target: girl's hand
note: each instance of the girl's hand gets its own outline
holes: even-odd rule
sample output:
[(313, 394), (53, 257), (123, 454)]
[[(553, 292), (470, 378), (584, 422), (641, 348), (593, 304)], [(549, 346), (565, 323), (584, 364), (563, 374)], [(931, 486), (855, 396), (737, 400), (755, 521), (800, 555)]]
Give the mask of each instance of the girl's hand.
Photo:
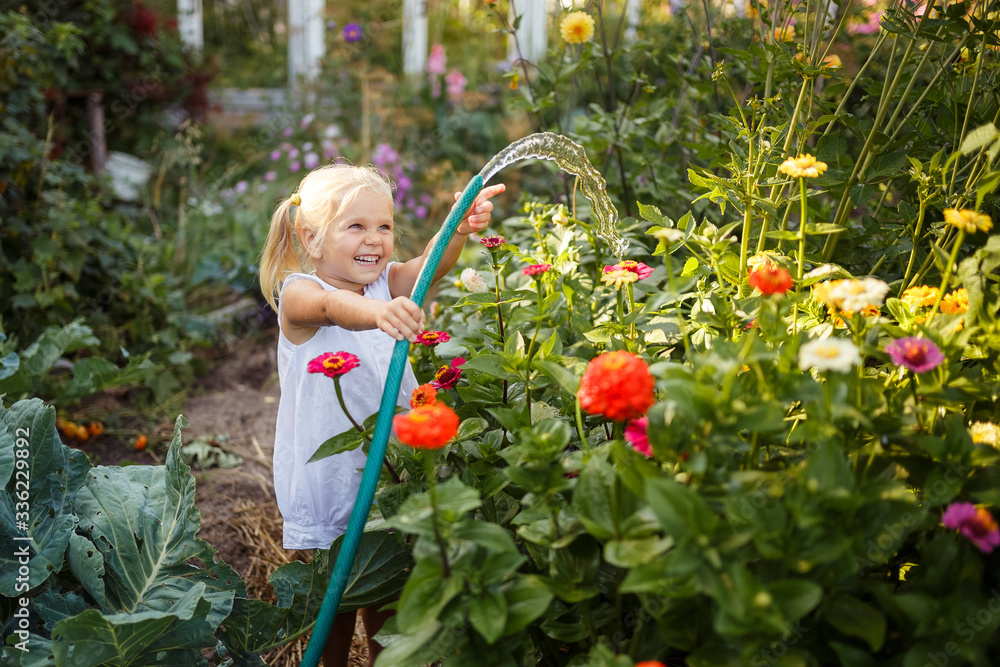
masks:
[(377, 327), (399, 341), (405, 338), (412, 343), (416, 342), (417, 335), (425, 329), (425, 316), (421, 309), (410, 298), (399, 296), (388, 302), (384, 302), (384, 307), (376, 314), (376, 323)]
[[(457, 228), (458, 233), (466, 235), (473, 233), (479, 233), (489, 225), (493, 203), (488, 199), (505, 191), (505, 184), (498, 184), (483, 189), (470, 207), (466, 215)], [(456, 202), (460, 199), (462, 193), (455, 193)]]

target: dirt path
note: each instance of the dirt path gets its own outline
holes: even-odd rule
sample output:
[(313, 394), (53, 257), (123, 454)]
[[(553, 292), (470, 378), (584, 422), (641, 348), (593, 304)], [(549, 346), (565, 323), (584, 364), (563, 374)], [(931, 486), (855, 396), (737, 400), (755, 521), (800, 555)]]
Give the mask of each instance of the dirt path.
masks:
[[(267, 582), (274, 569), (291, 560), (309, 560), (309, 552), (285, 551), (281, 546), (281, 521), (273, 492), (271, 463), (279, 392), (276, 363), (277, 329), (257, 334), (256, 340), (234, 340), (217, 352), (214, 365), (182, 410), (191, 426), (183, 432), (186, 443), (198, 436), (229, 436), (218, 440), (224, 448), (243, 457), (245, 463), (232, 469), (194, 470), (198, 482), (196, 502), (202, 516), (200, 536), (218, 549), (220, 558), (232, 566), (245, 579), (249, 595), (274, 603), (273, 592)], [(262, 658), (273, 667), (298, 667), (306, 643), (301, 640)], [(351, 667), (367, 665), (367, 652), (358, 626), (349, 663)]]

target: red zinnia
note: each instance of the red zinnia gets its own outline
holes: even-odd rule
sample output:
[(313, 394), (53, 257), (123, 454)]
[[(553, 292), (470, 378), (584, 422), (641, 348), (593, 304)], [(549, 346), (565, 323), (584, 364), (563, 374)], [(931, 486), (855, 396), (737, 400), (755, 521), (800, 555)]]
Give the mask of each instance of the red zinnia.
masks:
[(635, 354), (627, 351), (616, 351), (602, 354), (590, 361), (581, 380), (579, 391), (579, 399), (582, 408), (590, 414), (599, 414), (617, 421), (622, 421), (642, 417), (655, 400), (654, 393), (654, 380), (645, 361)]
[(644, 279), (648, 277), (653, 273), (653, 269), (644, 263), (631, 260), (624, 260), (617, 264), (603, 267), (603, 273), (608, 273), (617, 270), (625, 270), (637, 274), (638, 279)]
[(450, 336), (448, 333), (441, 331), (424, 331), (418, 335), (417, 340), (420, 343), (426, 346), (434, 346), (440, 343), (444, 343), (450, 341)]
[(451, 408), (446, 405), (438, 403), (433, 405), (425, 405), (415, 408), (409, 412), (395, 417), (393, 423), (399, 440), (406, 445), (418, 449), (438, 449), (447, 444), (456, 435), (459, 424), (459, 417)]
[(765, 264), (750, 273), (748, 280), (750, 286), (756, 288), (764, 295), (783, 294), (791, 288), (793, 281), (789, 272), (785, 269), (781, 267), (770, 267)]
[(422, 384), (413, 391), (410, 403), (412, 409), (427, 405), (435, 405), (437, 401), (437, 390), (430, 384)]
[(484, 237), (480, 239), (480, 243), (487, 248), (497, 248), (501, 246), (508, 241), (502, 236), (490, 236), (488, 237)]
[(551, 264), (535, 264), (527, 267), (523, 269), (522, 273), (526, 276), (534, 276), (543, 274), (551, 269)]
[(437, 389), (449, 389), (457, 384), (462, 375), (462, 371), (458, 368), (465, 363), (466, 359), (462, 357), (458, 357), (453, 360), (450, 366), (443, 366), (435, 373), (435, 379), (429, 384)]
[(321, 373), (331, 378), (337, 377), (346, 373), (360, 365), (358, 357), (347, 352), (341, 351), (335, 353), (329, 352), (323, 354), (313, 359), (308, 363), (307, 370), (310, 373)]

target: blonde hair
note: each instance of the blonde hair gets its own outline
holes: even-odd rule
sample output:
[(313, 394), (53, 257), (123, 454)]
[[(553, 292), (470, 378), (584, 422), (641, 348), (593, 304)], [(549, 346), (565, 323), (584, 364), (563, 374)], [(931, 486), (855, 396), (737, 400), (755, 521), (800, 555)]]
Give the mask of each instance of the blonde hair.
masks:
[[(272, 216), (269, 231), (259, 261), (261, 290), (269, 305), (277, 311), (277, 300), (282, 282), (288, 274), (313, 269), (310, 251), (322, 246), (328, 229), (362, 193), (367, 192), (384, 198), (392, 211), (393, 201), (392, 188), (385, 175), (373, 167), (339, 163), (318, 168), (305, 176), (292, 196), (280, 202)], [(300, 238), (303, 228), (314, 232), (314, 238), (310, 248), (296, 249), (295, 236)], [(296, 208), (293, 227), (291, 209), (294, 204)]]

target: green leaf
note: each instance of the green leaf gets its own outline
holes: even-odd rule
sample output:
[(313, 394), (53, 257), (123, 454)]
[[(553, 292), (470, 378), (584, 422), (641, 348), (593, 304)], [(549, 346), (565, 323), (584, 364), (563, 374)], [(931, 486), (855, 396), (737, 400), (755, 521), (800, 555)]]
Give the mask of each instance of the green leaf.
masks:
[(616, 506), (615, 497), (615, 474), (611, 465), (597, 457), (592, 457), (581, 472), (574, 490), (572, 500), (573, 508), (589, 533), (602, 541), (610, 539), (616, 532), (616, 523), (614, 513)]
[(313, 454), (308, 462), (314, 462), (341, 453), (355, 450), (365, 442), (364, 436), (356, 428), (352, 427), (346, 431), (332, 437), (321, 444)]
[(414, 633), (429, 624), (436, 622), (441, 611), (462, 590), (463, 580), (457, 576), (445, 577), (440, 564), (430, 559), (425, 559), (417, 563), (403, 590), (398, 606), (397, 621), (399, 629), (405, 633)]
[(508, 636), (522, 630), (539, 617), (544, 614), (552, 600), (554, 595), (543, 582), (541, 578), (535, 575), (526, 575), (515, 579), (504, 591), (507, 607), (507, 619), (503, 632), (503, 636)]
[(711, 533), (718, 521), (716, 517), (697, 493), (689, 487), (667, 478), (656, 478), (646, 480), (646, 494), (651, 508), (659, 520), (665, 532), (676, 539), (678, 543), (697, 535)]
[(546, 360), (538, 360), (533, 362), (533, 366), (549, 377), (557, 382), (561, 389), (572, 396), (576, 395), (579, 388), (580, 378), (568, 369), (562, 364)]
[(845, 231), (845, 228), (839, 225), (832, 223), (807, 223), (806, 228), (806, 234), (814, 236), (836, 234)]
[[(0, 464), (7, 479), (4, 493), (0, 497), (0, 540), (11, 547), (0, 553), (0, 595), (13, 597), (17, 591), (17, 580), (22, 548), (29, 553), (27, 585), (33, 589), (62, 569), (67, 548), (78, 519), (72, 509), (73, 499), (84, 484), (89, 464), (83, 452), (65, 447), (60, 442), (55, 429), (55, 411), (37, 399), (18, 401), (7, 411), (0, 406), (3, 436), (0, 443), (8, 453)], [(28, 453), (28, 457), (13, 456), (14, 450)], [(26, 491), (24, 473), (31, 477)], [(27, 529), (20, 528), (18, 523), (26, 521)], [(31, 542), (22, 541), (26, 534)]]
[(786, 622), (793, 623), (807, 614), (819, 604), (823, 596), (823, 588), (817, 583), (801, 579), (787, 579), (767, 585), (768, 591), (771, 595), (775, 603), (781, 610)]
[(481, 354), (467, 360), (462, 367), (463, 371), (474, 370), (501, 379), (516, 379), (518, 376), (504, 368), (504, 359), (498, 355), (488, 354)]
[(458, 431), (455, 437), (455, 442), (460, 442), (474, 438), (484, 432), (489, 426), (488, 422), (483, 418), (475, 417), (466, 419), (460, 423)]
[(694, 274), (695, 270), (698, 268), (699, 264), (698, 260), (694, 257), (689, 257), (685, 262), (681, 275), (681, 277), (686, 277)]
[(865, 640), (870, 646), (873, 651), (878, 652), (884, 644), (887, 626), (885, 616), (873, 606), (865, 603), (849, 595), (841, 594), (831, 599), (825, 610), (825, 616), (827, 621), (841, 632), (849, 636)]
[(664, 223), (663, 215), (657, 207), (652, 205), (647, 205), (637, 201), (640, 215), (644, 219), (658, 225), (663, 225)]
[(494, 590), (487, 590), (477, 595), (469, 596), (469, 619), (474, 629), (480, 633), (488, 645), (492, 644), (498, 640), (503, 633), (507, 622), (507, 602), (504, 596)]
[(86, 347), (100, 345), (100, 340), (94, 336), (92, 330), (84, 324), (82, 317), (61, 328), (51, 327), (45, 330), (30, 346), (20, 353), (20, 363), (17, 371), (5, 378), (0, 379), (0, 394), (6, 393), (18, 395), (33, 389), (41, 378), (45, 377), (58, 359), (65, 354)]
[(969, 132), (963, 140), (959, 150), (963, 155), (967, 155), (976, 151), (995, 141), (1000, 137), (1000, 133), (992, 122), (986, 124), (976, 128)]

